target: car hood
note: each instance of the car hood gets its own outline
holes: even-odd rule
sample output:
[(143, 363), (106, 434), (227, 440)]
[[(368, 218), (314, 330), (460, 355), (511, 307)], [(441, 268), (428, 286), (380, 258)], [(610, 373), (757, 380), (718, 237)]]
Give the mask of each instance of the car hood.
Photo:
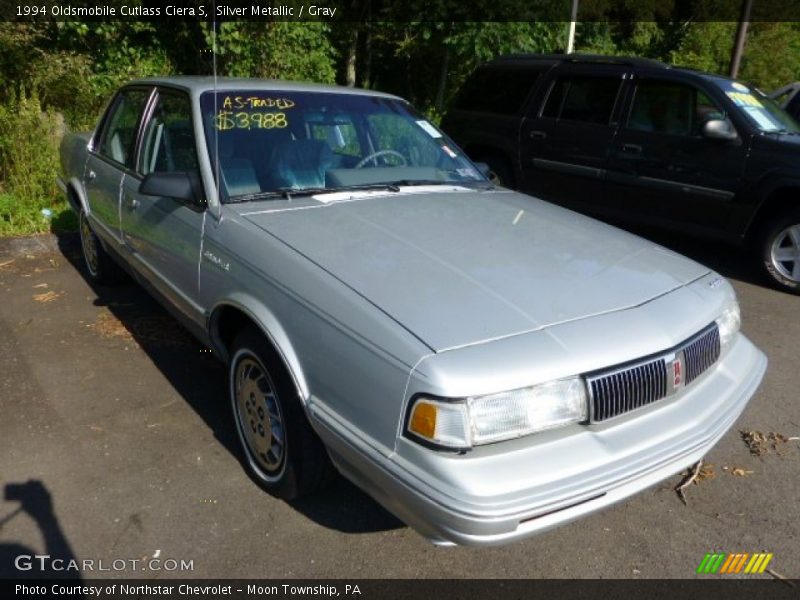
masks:
[(322, 202), (309, 205), (244, 212), (244, 216), (333, 275), (410, 331), (436, 352), (537, 330), (556, 324), (640, 305), (710, 272), (707, 268), (650, 242), (584, 216), (528, 196), (508, 191), (435, 190), (423, 191), (405, 187), (400, 193), (371, 193), (351, 195), (345, 200), (329, 195), (318, 197)]

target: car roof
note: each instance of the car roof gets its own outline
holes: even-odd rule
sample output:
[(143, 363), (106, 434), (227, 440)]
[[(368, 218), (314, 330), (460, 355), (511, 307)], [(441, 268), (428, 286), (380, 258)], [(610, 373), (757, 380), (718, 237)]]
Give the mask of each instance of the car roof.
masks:
[(233, 91), (237, 90), (260, 91), (314, 92), (359, 95), (404, 100), (397, 96), (381, 92), (341, 86), (271, 79), (200, 76), (177, 76), (172, 76), (144, 78), (131, 81), (126, 85), (158, 85), (181, 88), (195, 94), (211, 91)]
[(535, 65), (576, 64), (586, 64), (630, 66), (634, 67), (657, 70), (665, 70), (711, 80), (720, 80), (735, 81), (732, 79), (721, 75), (704, 72), (693, 68), (673, 65), (652, 59), (628, 56), (614, 56), (594, 54), (550, 54), (518, 53), (499, 56), (485, 66)]

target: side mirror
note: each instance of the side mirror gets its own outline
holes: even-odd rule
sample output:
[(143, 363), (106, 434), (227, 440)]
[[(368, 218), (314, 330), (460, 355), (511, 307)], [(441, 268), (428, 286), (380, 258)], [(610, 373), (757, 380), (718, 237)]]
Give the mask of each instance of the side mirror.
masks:
[(156, 172), (146, 175), (139, 188), (139, 193), (146, 195), (172, 198), (197, 205), (201, 204), (203, 199), (202, 188), (196, 174), (185, 172)]
[(492, 178), (493, 173), (490, 167), (487, 163), (483, 162), (475, 162), (474, 164), (478, 169), (481, 174), (488, 178)]
[(702, 133), (704, 137), (711, 139), (724, 140), (729, 141), (737, 139), (738, 135), (731, 122), (727, 119), (712, 119), (705, 122), (702, 127)]

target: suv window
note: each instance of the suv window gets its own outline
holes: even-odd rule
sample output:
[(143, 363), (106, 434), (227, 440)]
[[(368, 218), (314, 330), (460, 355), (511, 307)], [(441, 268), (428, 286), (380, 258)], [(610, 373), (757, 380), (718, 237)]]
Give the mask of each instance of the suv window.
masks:
[(543, 110), (542, 116), (566, 120), (602, 124), (609, 123), (621, 83), (621, 79), (617, 77), (562, 76), (557, 79), (550, 92)]
[(519, 112), (529, 92), (541, 74), (540, 70), (507, 67), (503, 68), (492, 67), (480, 69), (473, 74), (464, 85), (453, 105), (455, 109), (510, 115)]
[(153, 172), (192, 172), (198, 169), (194, 132), (192, 127), (191, 106), (188, 96), (173, 92), (160, 92), (157, 104), (144, 132), (140, 172), (146, 175)]
[(98, 152), (102, 155), (130, 168), (133, 168), (137, 126), (150, 94), (149, 90), (128, 90), (120, 93), (115, 102), (107, 125), (98, 146)]
[(700, 135), (702, 124), (711, 119), (725, 118), (725, 112), (703, 92), (695, 87), (675, 82), (659, 81), (642, 81), (637, 84), (634, 98), (627, 124), (628, 129), (674, 135), (691, 136)]

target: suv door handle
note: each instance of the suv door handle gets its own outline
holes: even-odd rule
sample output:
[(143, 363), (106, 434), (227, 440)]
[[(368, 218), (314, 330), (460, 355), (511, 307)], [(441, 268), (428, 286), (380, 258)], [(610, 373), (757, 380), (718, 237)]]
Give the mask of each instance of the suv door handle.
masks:
[(92, 170), (91, 170), (87, 173), (86, 178), (86, 180), (89, 181), (93, 181), (96, 177), (96, 173)]
[(622, 147), (623, 152), (632, 153), (637, 153), (637, 154), (642, 152), (642, 146), (637, 144), (625, 143)]
[(547, 138), (547, 133), (543, 131), (539, 130), (532, 130), (529, 135), (531, 139), (538, 139), (543, 140)]
[(126, 202), (127, 207), (131, 210), (135, 210), (139, 207), (140, 203), (138, 199), (127, 197)]

